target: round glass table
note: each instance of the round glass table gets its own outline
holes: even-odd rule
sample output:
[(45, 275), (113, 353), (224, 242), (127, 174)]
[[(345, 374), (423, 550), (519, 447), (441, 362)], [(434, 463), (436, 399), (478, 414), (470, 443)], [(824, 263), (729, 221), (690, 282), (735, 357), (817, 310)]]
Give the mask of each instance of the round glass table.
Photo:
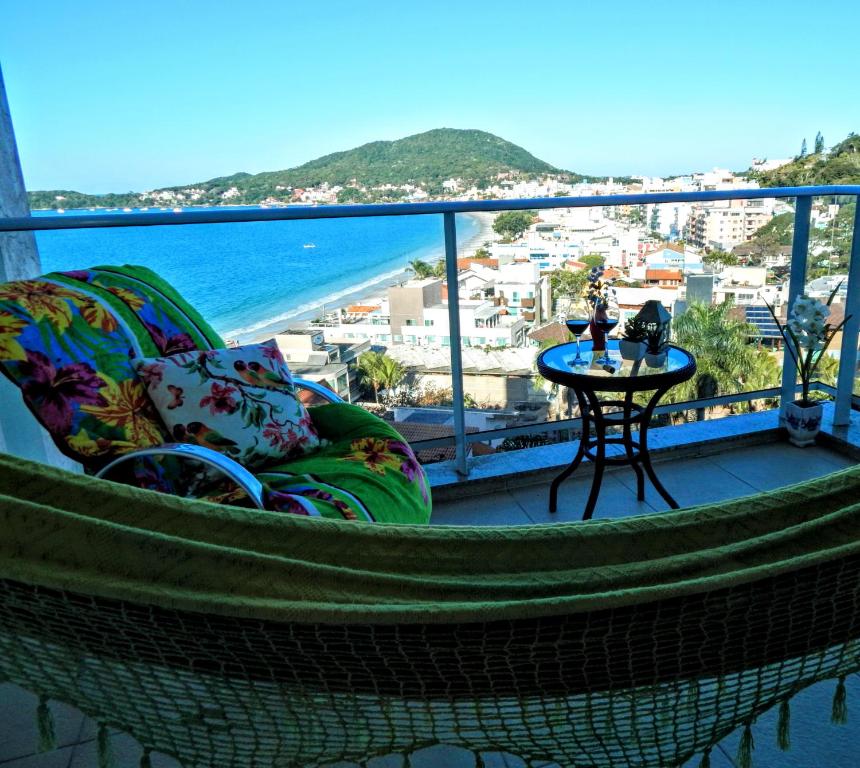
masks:
[[(570, 465), (551, 483), (549, 511), (556, 512), (558, 487), (572, 474), (586, 456), (595, 464), (591, 490), (583, 515), (583, 520), (591, 519), (599, 494), (604, 470), (607, 465), (631, 465), (637, 475), (637, 498), (644, 501), (644, 474), (648, 476), (654, 487), (673, 509), (679, 506), (657, 478), (648, 453), (647, 432), (654, 409), (661, 398), (672, 386), (690, 379), (696, 372), (696, 361), (688, 351), (673, 345), (668, 346), (662, 366), (653, 367), (645, 361), (622, 360), (616, 340), (607, 340), (608, 363), (604, 361), (604, 352), (594, 352), (590, 341), (581, 341), (582, 364), (572, 365), (576, 355), (576, 343), (566, 343), (544, 350), (537, 358), (538, 371), (547, 380), (567, 387), (575, 393), (582, 417), (582, 435), (578, 449)], [(652, 392), (645, 406), (633, 402), (634, 393)], [(624, 454), (607, 456), (606, 447), (613, 444), (623, 446)], [(598, 393), (618, 393), (619, 397), (614, 399), (601, 398)], [(638, 424), (637, 440), (633, 438), (631, 427)]]

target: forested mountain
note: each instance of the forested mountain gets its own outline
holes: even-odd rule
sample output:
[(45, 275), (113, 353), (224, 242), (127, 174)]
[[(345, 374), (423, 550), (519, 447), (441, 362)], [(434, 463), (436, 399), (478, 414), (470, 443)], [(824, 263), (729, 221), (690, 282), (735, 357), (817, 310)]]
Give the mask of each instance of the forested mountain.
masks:
[(851, 184), (860, 184), (860, 136), (852, 132), (847, 138), (831, 148), (829, 152), (818, 152), (797, 157), (790, 163), (771, 171), (764, 172), (754, 175), (764, 187)]
[[(160, 189), (151, 192), (96, 196), (70, 191), (29, 192), (31, 208), (115, 207), (168, 204), (172, 195), (182, 195), (194, 204), (257, 203), (271, 198), (286, 201), (291, 200), (291, 189), (320, 187), (323, 183), (331, 186), (375, 188), (415, 186), (432, 195), (443, 192), (442, 182), (448, 179), (460, 179), (464, 188), (474, 185), (483, 187), (496, 182), (501, 173), (517, 179), (552, 174), (571, 181), (581, 180), (580, 175), (560, 170), (535, 157), (524, 149), (501, 138), (483, 131), (441, 128), (394, 141), (377, 141), (346, 151), (330, 154), (291, 169), (253, 174), (242, 173), (187, 185)], [(385, 188), (383, 196), (392, 199), (404, 196), (407, 191)], [(188, 199), (188, 190), (193, 190), (192, 197)]]

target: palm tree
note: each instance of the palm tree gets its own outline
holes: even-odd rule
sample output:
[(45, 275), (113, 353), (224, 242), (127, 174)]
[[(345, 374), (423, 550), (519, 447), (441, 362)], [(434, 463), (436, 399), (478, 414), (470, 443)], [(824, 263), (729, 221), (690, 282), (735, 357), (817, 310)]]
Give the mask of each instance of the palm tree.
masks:
[(363, 354), (359, 357), (358, 366), (359, 375), (363, 383), (370, 386), (373, 390), (376, 404), (379, 403), (378, 393), (382, 383), (382, 362), (383, 354), (370, 351)]
[(406, 370), (399, 362), (384, 354), (370, 351), (361, 355), (358, 362), (358, 370), (363, 383), (371, 387), (374, 392), (375, 402), (379, 405), (379, 391), (383, 389), (388, 390), (394, 389), (402, 382), (406, 375)]
[(710, 388), (715, 395), (736, 393), (747, 389), (746, 385), (764, 364), (758, 361), (761, 353), (749, 340), (757, 332), (753, 325), (729, 317), (732, 302), (724, 302), (718, 305), (693, 304), (673, 322), (674, 340), (694, 355), (697, 362), (697, 374), (690, 380), (671, 389), (667, 398), (670, 402), (680, 402), (697, 398), (703, 389)]
[(426, 278), (434, 275), (434, 267), (423, 260), (416, 259), (409, 262), (408, 270), (414, 273), (415, 276), (420, 279)]
[(391, 390), (395, 389), (403, 380), (406, 375), (406, 370), (403, 365), (394, 359), (386, 355), (382, 354), (380, 357), (379, 380), (380, 388), (385, 389), (388, 393), (389, 399), (391, 395)]

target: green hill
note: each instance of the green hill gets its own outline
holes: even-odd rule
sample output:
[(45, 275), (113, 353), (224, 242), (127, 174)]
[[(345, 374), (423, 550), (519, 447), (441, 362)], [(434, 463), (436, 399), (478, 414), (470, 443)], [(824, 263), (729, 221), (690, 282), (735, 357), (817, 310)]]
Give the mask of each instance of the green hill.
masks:
[(765, 187), (850, 184), (860, 184), (860, 136), (852, 132), (847, 138), (833, 147), (829, 152), (815, 153), (796, 158), (790, 163), (774, 170), (755, 174), (755, 178)]
[[(203, 182), (153, 191), (184, 194), (191, 188), (196, 190), (193, 204), (242, 203), (257, 203), (270, 198), (288, 201), (294, 188), (307, 188), (321, 185), (374, 187), (411, 185), (422, 188), (432, 196), (443, 192), (442, 182), (451, 178), (461, 179), (465, 187), (475, 184), (482, 188), (495, 181), (500, 173), (517, 178), (554, 174), (575, 181), (581, 179), (580, 175), (562, 171), (535, 157), (519, 146), (484, 131), (441, 128), (394, 141), (377, 141), (346, 151), (330, 154), (291, 169), (254, 174), (240, 173)], [(157, 203), (152, 193), (96, 196), (67, 191), (29, 192), (31, 208), (81, 207), (100, 206), (116, 207), (165, 204), (164, 197)], [(397, 189), (378, 189), (368, 195), (358, 190), (348, 190), (345, 200), (382, 199), (397, 200), (407, 193)], [(233, 188), (237, 191), (225, 198), (224, 194)], [(57, 202), (58, 195), (66, 199)]]

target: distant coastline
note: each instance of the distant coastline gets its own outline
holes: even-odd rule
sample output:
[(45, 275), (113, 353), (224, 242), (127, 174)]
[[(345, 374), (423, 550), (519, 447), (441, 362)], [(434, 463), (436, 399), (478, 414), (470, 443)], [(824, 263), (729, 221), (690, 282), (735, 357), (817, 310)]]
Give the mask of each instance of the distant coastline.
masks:
[[(389, 287), (399, 284), (411, 278), (413, 274), (405, 269), (393, 274), (381, 275), (369, 285), (356, 286), (355, 290), (345, 291), (336, 303), (319, 304), (290, 318), (286, 325), (283, 320), (270, 323), (252, 332), (237, 334), (231, 337), (241, 343), (256, 342), (270, 338), (274, 334), (286, 332), (288, 328), (307, 328), (314, 319), (325, 313), (334, 312), (353, 304), (376, 304), (384, 298)], [(462, 214), (476, 221), (478, 229), (465, 241), (458, 244), (458, 259), (472, 256), (487, 241), (494, 237), (492, 226), (495, 216), (490, 213), (475, 212)], [(444, 259), (444, 244), (440, 243), (439, 248), (423, 260), (433, 264)]]

